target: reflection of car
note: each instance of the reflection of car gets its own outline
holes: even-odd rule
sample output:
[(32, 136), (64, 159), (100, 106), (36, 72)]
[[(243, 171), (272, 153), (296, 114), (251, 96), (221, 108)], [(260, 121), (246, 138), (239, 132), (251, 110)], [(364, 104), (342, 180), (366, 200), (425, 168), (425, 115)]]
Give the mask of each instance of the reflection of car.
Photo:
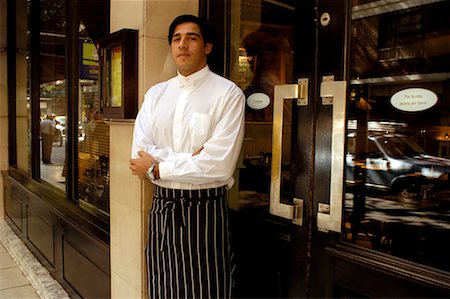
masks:
[[(360, 169), (365, 171), (365, 184), (367, 186), (395, 191), (409, 190), (417, 192), (422, 185), (427, 185), (432, 184), (436, 186), (449, 183), (450, 163), (450, 159), (428, 155), (409, 137), (402, 135), (383, 135), (379, 136), (370, 136), (366, 147), (365, 158), (356, 162), (354, 153), (347, 153), (346, 160), (346, 177), (348, 182), (355, 182), (354, 169), (355, 165), (361, 167)], [(364, 171), (360, 171), (356, 173), (364, 173)]]
[(54, 140), (56, 142), (61, 146), (63, 145), (63, 140), (64, 142), (66, 132), (65, 129), (66, 127), (65, 116), (56, 116), (55, 119), (56, 126), (56, 130)]
[[(58, 142), (59, 145), (62, 146), (64, 141), (66, 138), (66, 116), (56, 116), (54, 120), (55, 120), (56, 126), (55, 124), (56, 130), (54, 138), (54, 142)], [(78, 130), (78, 138), (79, 142), (84, 140), (84, 136), (85, 134), (84, 129), (80, 122), (79, 121)]]

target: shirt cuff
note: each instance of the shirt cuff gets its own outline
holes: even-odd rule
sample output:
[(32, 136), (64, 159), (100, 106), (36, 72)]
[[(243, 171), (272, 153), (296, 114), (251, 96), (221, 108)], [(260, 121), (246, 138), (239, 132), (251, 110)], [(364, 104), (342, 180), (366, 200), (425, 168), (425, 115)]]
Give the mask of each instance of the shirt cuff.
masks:
[(159, 165), (159, 175), (160, 179), (164, 179), (165, 178), (170, 177), (173, 175), (173, 171), (175, 167), (175, 162), (160, 162)]

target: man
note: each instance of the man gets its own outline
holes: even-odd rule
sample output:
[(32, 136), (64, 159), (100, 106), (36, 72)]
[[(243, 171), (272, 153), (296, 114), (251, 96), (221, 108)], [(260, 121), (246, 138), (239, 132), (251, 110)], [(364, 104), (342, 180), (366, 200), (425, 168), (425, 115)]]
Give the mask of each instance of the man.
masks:
[(234, 184), (233, 175), (242, 144), (244, 129), (245, 98), (242, 91), (232, 82), (210, 71), (207, 65), (207, 56), (212, 50), (212, 31), (205, 21), (192, 15), (183, 15), (176, 18), (170, 26), (168, 38), (174, 60), (178, 68), (178, 76), (152, 87), (145, 94), (144, 101), (136, 119), (130, 167), (132, 173), (143, 179), (147, 177), (156, 185), (149, 220), (149, 242), (147, 250), (149, 293), (149, 298), (230, 298), (233, 281), (232, 276), (234, 269), (228, 228), (226, 192)]
[(40, 122), (40, 129), (42, 148), (42, 162), (45, 164), (51, 164), (51, 156), (54, 138), (54, 137), (56, 130), (56, 124), (54, 120), (56, 115), (52, 113)]

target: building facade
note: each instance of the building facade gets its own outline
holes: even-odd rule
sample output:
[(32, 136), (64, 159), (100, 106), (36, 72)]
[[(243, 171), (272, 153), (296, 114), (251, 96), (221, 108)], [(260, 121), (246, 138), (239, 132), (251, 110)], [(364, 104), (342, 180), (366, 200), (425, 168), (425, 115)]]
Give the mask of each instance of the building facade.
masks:
[(237, 263), (236, 297), (311, 297), (448, 297), (450, 293), (450, 43), (449, 1), (386, 1), (382, 0), (326, 1), (253, 0), (199, 1), (34, 0), (12, 1), (0, 1), (0, 141), (1, 193), (0, 214), (40, 261), (74, 298), (146, 297), (145, 249), (147, 212), (151, 204), (152, 185), (132, 176), (128, 168), (134, 118), (147, 88), (177, 74), (167, 41), (168, 26), (175, 16), (187, 13), (203, 16), (209, 20), (217, 34), (213, 52), (209, 59), (211, 69), (234, 81), (246, 94), (246, 132), (240, 160), (235, 173), (235, 184), (229, 193), (230, 218)]

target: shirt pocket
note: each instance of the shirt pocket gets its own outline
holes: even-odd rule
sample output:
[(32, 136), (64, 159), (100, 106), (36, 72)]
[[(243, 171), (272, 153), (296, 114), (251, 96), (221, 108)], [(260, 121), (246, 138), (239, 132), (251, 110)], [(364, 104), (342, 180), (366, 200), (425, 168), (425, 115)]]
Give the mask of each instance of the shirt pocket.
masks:
[(211, 116), (207, 114), (196, 112), (194, 112), (190, 121), (189, 129), (190, 133), (191, 141), (191, 149), (193, 152), (203, 147), (203, 146), (207, 139), (209, 135), (210, 128), (211, 122)]

